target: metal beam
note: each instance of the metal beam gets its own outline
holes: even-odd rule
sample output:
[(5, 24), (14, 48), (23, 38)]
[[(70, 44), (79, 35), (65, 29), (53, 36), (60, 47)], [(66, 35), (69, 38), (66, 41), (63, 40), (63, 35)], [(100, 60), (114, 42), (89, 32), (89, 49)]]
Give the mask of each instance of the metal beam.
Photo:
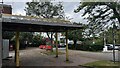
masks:
[(66, 61), (69, 61), (68, 50), (68, 31), (66, 31)]
[(15, 64), (16, 62), (16, 67), (17, 67), (21, 66), (19, 64), (19, 31), (17, 31), (16, 34), (16, 53), (15, 51), (16, 55), (15, 58), (16, 56), (15, 61), (16, 61)]
[(56, 33), (56, 57), (58, 57), (58, 35), (56, 31), (55, 35)]
[(0, 17), (0, 67), (1, 68), (2, 66), (2, 22), (1, 21), (2, 21)]

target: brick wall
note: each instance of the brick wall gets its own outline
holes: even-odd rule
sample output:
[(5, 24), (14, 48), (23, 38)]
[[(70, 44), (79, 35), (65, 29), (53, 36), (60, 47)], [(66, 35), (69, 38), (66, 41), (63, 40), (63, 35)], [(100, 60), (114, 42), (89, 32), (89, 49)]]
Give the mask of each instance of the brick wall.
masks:
[(7, 7), (9, 6), (4, 6), (3, 9), (3, 13), (10, 14), (12, 14), (12, 10), (11, 6)]
[(2, 13), (8, 14), (12, 14), (12, 9), (11, 5), (7, 5), (3, 4), (4, 5), (0, 4), (0, 11), (2, 11)]

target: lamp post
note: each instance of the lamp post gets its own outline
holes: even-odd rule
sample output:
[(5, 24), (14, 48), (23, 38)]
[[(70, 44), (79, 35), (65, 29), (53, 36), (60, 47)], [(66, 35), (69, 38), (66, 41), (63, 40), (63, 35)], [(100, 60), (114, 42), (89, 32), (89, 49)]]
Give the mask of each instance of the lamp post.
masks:
[[(118, 60), (120, 63), (120, 46), (118, 46), (118, 54), (117, 52), (118, 56)], [(120, 30), (120, 24), (117, 28), (117, 32), (119, 32)], [(120, 36), (120, 34), (117, 35)], [(120, 38), (119, 36), (118, 38)], [(119, 41), (120, 43), (120, 40)]]
[(116, 26), (114, 21), (113, 23), (113, 27), (112, 31), (113, 39), (113, 60), (115, 64), (115, 32)]

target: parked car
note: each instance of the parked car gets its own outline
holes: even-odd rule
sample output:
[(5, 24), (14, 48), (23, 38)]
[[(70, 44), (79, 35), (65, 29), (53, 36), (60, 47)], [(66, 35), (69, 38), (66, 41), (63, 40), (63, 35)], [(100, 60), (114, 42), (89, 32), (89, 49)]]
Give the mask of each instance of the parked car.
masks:
[(46, 45), (40, 45), (39, 48), (41, 49), (45, 49), (46, 47)]
[[(106, 44), (106, 45), (108, 49), (109, 50), (113, 50), (113, 45), (114, 44)], [(120, 44), (115, 44), (115, 48), (114, 49), (117, 50), (119, 49)]]
[(111, 44), (106, 44), (108, 50), (112, 50), (113, 49), (113, 45)]
[(115, 50), (119, 50), (120, 44), (115, 44)]
[(51, 50), (53, 48), (49, 45), (40, 45), (39, 48), (42, 49)]
[(51, 50), (53, 48), (49, 45), (46, 45), (46, 50)]

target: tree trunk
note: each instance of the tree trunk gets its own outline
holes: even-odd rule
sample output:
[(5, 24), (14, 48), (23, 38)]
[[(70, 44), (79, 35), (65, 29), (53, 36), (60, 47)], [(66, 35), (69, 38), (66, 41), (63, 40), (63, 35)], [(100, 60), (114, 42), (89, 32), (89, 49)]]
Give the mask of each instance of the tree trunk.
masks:
[(51, 43), (51, 52), (53, 52), (53, 42), (52, 44), (53, 38), (52, 40), (53, 36), (52, 38), (53, 34), (55, 33), (51, 32), (50, 31), (51, 36), (51, 37), (50, 37), (48, 32), (46, 32), (49, 39)]
[(78, 48), (77, 47), (77, 40), (74, 40), (74, 49)]
[(51, 52), (53, 52), (53, 41), (52, 43), (53, 40), (53, 36), (52, 38), (53, 35), (51, 31)]

